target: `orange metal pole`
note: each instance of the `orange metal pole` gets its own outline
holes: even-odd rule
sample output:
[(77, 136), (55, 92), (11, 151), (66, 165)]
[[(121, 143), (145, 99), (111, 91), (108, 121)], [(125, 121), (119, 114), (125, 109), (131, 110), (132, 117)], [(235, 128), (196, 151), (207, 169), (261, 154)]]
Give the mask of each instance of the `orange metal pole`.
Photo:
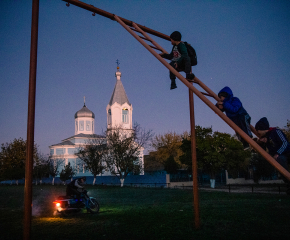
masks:
[(197, 167), (196, 148), (196, 142), (195, 125), (194, 106), (194, 102), (193, 93), (191, 89), (189, 89), (189, 98), (190, 116), (191, 136), (191, 142), (192, 160), (192, 164), (193, 184), (193, 195), (194, 199), (193, 203), (194, 207), (195, 225), (195, 228), (198, 229), (200, 228), (199, 206), (199, 197), (198, 188)]
[(190, 89), (207, 105), (233, 129), (257, 151), (272, 165), (283, 175), (290, 181), (290, 173), (285, 169), (272, 157), (264, 150), (253, 140), (244, 132), (232, 121), (224, 114), (207, 98), (198, 90), (193, 86), (177, 71), (165, 60), (151, 48), (148, 44), (144, 44), (142, 39), (132, 30), (123, 22), (121, 20), (118, 16), (114, 15), (115, 19), (132, 35), (150, 52), (166, 67), (179, 79)]
[(30, 63), (29, 86), (28, 109), (27, 134), (26, 152), (25, 175), (24, 203), (24, 220), (23, 239), (28, 240), (30, 239), (31, 231), (31, 226), (32, 204), (32, 182), (33, 160), (34, 136), (35, 114), (35, 107), (36, 85), (36, 80), (37, 58), (38, 30), (39, 4), (39, 0), (33, 0), (32, 7), (32, 15), (31, 38)]

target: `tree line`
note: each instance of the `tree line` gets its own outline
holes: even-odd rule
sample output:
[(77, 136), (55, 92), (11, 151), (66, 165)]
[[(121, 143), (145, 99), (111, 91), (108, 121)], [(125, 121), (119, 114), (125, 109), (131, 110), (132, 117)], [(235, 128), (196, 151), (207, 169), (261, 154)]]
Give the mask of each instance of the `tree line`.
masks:
[[(45, 156), (38, 152), (38, 145), (34, 145), (33, 166), (33, 177), (36, 183), (41, 181), (43, 177), (53, 177), (52, 184), (54, 184), (55, 177), (59, 175), (63, 182), (75, 176), (78, 168), (84, 168), (94, 176), (94, 184), (97, 176), (105, 171), (109, 171), (114, 175), (120, 177), (121, 185), (128, 174), (140, 174), (143, 170), (143, 162), (141, 158), (141, 152), (151, 139), (153, 135), (151, 130), (147, 131), (138, 124), (134, 124), (133, 129), (124, 129), (120, 126), (116, 128), (107, 130), (103, 137), (97, 139), (93, 138), (87, 141), (85, 145), (79, 146), (78, 151), (74, 154), (78, 157), (78, 161), (74, 167), (71, 163), (65, 164), (63, 159), (54, 159), (49, 156)], [(12, 140), (14, 142), (6, 143), (1, 145), (0, 160), (0, 181), (9, 180), (14, 180), (23, 179), (25, 176), (26, 141), (21, 138)]]
[[(59, 175), (61, 180), (64, 182), (76, 175), (77, 169), (82, 166), (94, 176), (94, 184), (97, 176), (105, 171), (109, 171), (114, 175), (120, 177), (121, 185), (128, 174), (139, 174), (144, 171), (144, 167), (146, 171), (164, 170), (169, 173), (173, 174), (181, 169), (185, 170), (190, 174), (192, 171), (191, 140), (189, 132), (178, 134), (170, 132), (162, 135), (153, 136), (152, 131), (143, 129), (137, 124), (130, 130), (125, 130), (120, 127), (113, 129), (108, 129), (102, 138), (90, 140), (74, 154), (78, 157), (78, 164), (73, 166), (69, 163), (64, 166), (64, 160), (60, 159), (56, 160), (42, 154), (38, 151), (38, 147), (35, 143), (33, 158), (34, 162), (33, 169), (33, 177), (36, 183), (41, 183), (41, 179), (49, 176), (53, 178), (52, 183), (54, 185), (54, 178)], [(255, 169), (254, 176), (254, 180), (257, 181), (263, 177), (270, 177), (275, 169), (257, 153), (253, 151), (244, 151), (242, 144), (238, 141), (236, 137), (227, 133), (213, 132), (212, 128), (207, 127), (196, 126), (196, 153), (198, 168), (209, 175), (214, 179), (215, 175), (223, 170), (227, 170), (233, 177), (237, 177), (240, 171), (247, 171), (250, 167)], [(26, 141), (20, 138), (8, 143), (2, 143), (0, 155), (0, 181), (24, 179), (25, 175)], [(141, 150), (150, 145), (151, 151), (145, 161), (145, 166), (143, 166), (141, 159)], [(287, 119), (287, 125), (283, 130), (289, 140), (290, 137), (290, 121)]]
[[(269, 163), (258, 153), (253, 150), (245, 151), (241, 143), (236, 136), (233, 136), (227, 133), (215, 132), (210, 128), (205, 128), (197, 125), (195, 129), (196, 135), (196, 153), (198, 169), (202, 172), (208, 174), (211, 179), (215, 179), (215, 176), (223, 170), (227, 170), (230, 175), (234, 178), (238, 177), (240, 173), (247, 173), (250, 168), (253, 174), (254, 181), (257, 182), (263, 177), (268, 178), (272, 177), (275, 170), (273, 166)], [(162, 135), (155, 136), (152, 141), (151, 146), (153, 150), (149, 154), (145, 163), (145, 169), (148, 171), (160, 170), (164, 169), (167, 173), (175, 174), (181, 169), (187, 171), (190, 175), (192, 171), (191, 138), (189, 133), (187, 132), (180, 134), (170, 132)], [(282, 129), (289, 140), (290, 138), (290, 121), (287, 119), (287, 125)], [(267, 150), (263, 145), (262, 147)]]

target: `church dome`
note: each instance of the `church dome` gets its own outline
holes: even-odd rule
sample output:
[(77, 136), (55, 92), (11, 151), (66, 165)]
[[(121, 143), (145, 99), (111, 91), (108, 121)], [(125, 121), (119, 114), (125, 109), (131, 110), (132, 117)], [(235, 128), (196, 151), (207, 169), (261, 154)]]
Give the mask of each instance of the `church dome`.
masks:
[(84, 104), (83, 108), (79, 110), (79, 111), (75, 113), (75, 118), (84, 117), (88, 117), (95, 118), (95, 114), (87, 108), (85, 104)]

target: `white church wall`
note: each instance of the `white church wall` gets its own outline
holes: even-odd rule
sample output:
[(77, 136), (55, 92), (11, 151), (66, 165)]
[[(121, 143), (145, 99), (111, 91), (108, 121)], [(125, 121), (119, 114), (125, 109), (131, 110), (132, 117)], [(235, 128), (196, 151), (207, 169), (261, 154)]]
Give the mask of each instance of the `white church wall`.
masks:
[(111, 110), (112, 108), (112, 127), (117, 126), (119, 126), (121, 123), (121, 106), (119, 104), (115, 103), (112, 107)]

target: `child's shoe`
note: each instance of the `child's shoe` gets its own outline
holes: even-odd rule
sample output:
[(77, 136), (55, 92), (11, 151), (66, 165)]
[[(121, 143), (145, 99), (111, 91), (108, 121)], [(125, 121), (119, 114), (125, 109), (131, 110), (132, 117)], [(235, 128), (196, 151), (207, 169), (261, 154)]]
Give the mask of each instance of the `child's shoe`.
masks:
[(176, 85), (175, 83), (173, 84), (171, 84), (170, 90), (172, 90), (178, 87)]
[(170, 90), (177, 88), (176, 84), (175, 79), (171, 79), (171, 85)]

